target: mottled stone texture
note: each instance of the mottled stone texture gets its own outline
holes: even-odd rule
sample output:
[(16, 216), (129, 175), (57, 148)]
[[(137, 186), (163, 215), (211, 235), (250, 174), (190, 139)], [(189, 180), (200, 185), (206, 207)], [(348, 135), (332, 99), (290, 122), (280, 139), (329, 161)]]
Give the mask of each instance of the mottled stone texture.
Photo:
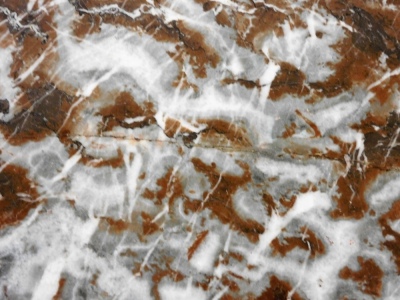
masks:
[(212, 0), (0, 0), (0, 299), (223, 299), (277, 299), (400, 299), (400, 2), (396, 0), (367, 1), (355, 0)]

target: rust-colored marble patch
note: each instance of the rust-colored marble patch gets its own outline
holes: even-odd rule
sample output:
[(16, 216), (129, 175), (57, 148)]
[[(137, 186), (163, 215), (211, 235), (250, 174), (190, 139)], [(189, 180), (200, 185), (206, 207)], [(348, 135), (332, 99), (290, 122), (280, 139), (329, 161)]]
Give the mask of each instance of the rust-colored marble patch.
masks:
[(315, 233), (308, 228), (304, 226), (300, 228), (300, 236), (294, 236), (284, 237), (280, 242), (280, 238), (275, 238), (271, 243), (271, 245), (275, 254), (279, 254), (282, 256), (286, 256), (287, 253), (297, 248), (308, 251), (310, 251), (310, 257), (313, 258), (317, 256), (325, 253), (325, 247), (322, 241), (317, 237)]
[(236, 176), (220, 172), (214, 163), (210, 165), (206, 164), (198, 158), (192, 158), (192, 162), (196, 171), (204, 174), (208, 179), (213, 190), (209, 192), (204, 193), (202, 202), (197, 203), (197, 210), (201, 210), (205, 208), (211, 210), (216, 217), (224, 224), (230, 224), (231, 228), (243, 234), (252, 242), (257, 242), (259, 239), (259, 235), (263, 233), (265, 229), (261, 224), (254, 220), (244, 219), (235, 211), (232, 201), (232, 197), (239, 188), (245, 188), (246, 184), (250, 182), (251, 178), (251, 174), (248, 166), (243, 163), (238, 163), (243, 170), (243, 176)]
[(280, 69), (273, 81), (271, 85), (269, 96), (270, 100), (276, 100), (280, 99), (283, 95), (288, 94), (294, 95), (300, 97), (307, 96), (310, 92), (309, 88), (305, 85), (306, 81), (305, 74), (299, 70), (294, 66), (286, 62), (280, 62)]
[(390, 222), (396, 221), (400, 219), (400, 200), (394, 202), (388, 212), (382, 215), (379, 219), (379, 223), (382, 229), (382, 234), (386, 240), (382, 243), (392, 254), (392, 258), (397, 268), (397, 274), (400, 275), (400, 234), (395, 230), (391, 226)]
[(34, 183), (28, 178), (28, 171), (20, 166), (10, 164), (1, 166), (0, 177), (0, 228), (10, 225), (16, 224), (25, 219), (28, 214), (29, 214), (30, 210), (36, 207), (40, 204), (39, 195)]
[(30, 141), (39, 141), (50, 135), (57, 135), (67, 115), (69, 108), (72, 104), (74, 98), (59, 90), (54, 85), (47, 85), (38, 89), (28, 89), (20, 103), (22, 103), (20, 112), (15, 115), (10, 121), (0, 121), (0, 129), (10, 144), (15, 145), (20, 145)]
[(321, 133), (319, 129), (315, 123), (313, 122), (308, 118), (303, 115), (299, 110), (295, 110), (296, 114), (313, 130), (314, 134), (313, 138), (314, 137), (315, 138), (321, 137)]
[(153, 287), (152, 287), (151, 291), (156, 300), (158, 300), (162, 299), (160, 293), (159, 295), (158, 287), (159, 283), (165, 278), (169, 278), (173, 281), (176, 282), (180, 282), (185, 279), (185, 276), (181, 273), (171, 268), (171, 267), (167, 261), (165, 268), (161, 268), (155, 265), (153, 266), (156, 270), (153, 275), (152, 278)]
[(210, 231), (206, 230), (198, 234), (195, 240), (191, 246), (189, 247), (188, 252), (188, 259), (189, 261), (197, 249), (201, 244), (207, 236), (209, 232)]
[[(268, 7), (258, 7), (252, 16), (242, 12), (233, 12), (234, 17), (235, 21), (235, 28), (238, 34), (237, 40), (237, 44), (243, 47), (249, 48), (257, 52), (261, 50), (262, 46), (263, 39), (270, 33), (279, 28), (279, 25), (283, 23), (286, 18), (285, 14)], [(251, 7), (249, 5), (249, 10)]]
[[(15, 43), (18, 47), (13, 54), (13, 62), (11, 66), (10, 76), (15, 80), (15, 84), (23, 89), (32, 88), (40, 88), (47, 82), (52, 82), (51, 74), (54, 66), (54, 62), (58, 59), (58, 55), (54, 48), (57, 44), (57, 39), (56, 24), (54, 20), (55, 11), (56, 7), (49, 5), (51, 1), (46, 0), (41, 4), (44, 10), (38, 11), (39, 7), (37, 1), (33, 8), (38, 12), (34, 14), (26, 13), (27, 2), (21, 1), (6, 1), (0, 5), (9, 9), (11, 13), (15, 13), (21, 16), (20, 24), (25, 25), (30, 24), (37, 27), (36, 32), (29, 27), (20, 28), (15, 24), (9, 24), (9, 30)], [(40, 58), (40, 62), (32, 71), (25, 74), (28, 70)]]
[(346, 31), (346, 36), (341, 42), (334, 46), (341, 58), (338, 63), (330, 64), (335, 73), (324, 82), (310, 83), (310, 86), (321, 96), (333, 97), (344, 91), (351, 89), (354, 85), (362, 85), (367, 86), (380, 79), (382, 75), (375, 71), (379, 68), (379, 58), (382, 53), (388, 55), (387, 64), (390, 69), (397, 68), (399, 64), (400, 54), (399, 31), (400, 27), (400, 23), (395, 12), (389, 9), (385, 9), (372, 1), (361, 1), (357, 0), (345, 1), (339, 0), (325, 1), (318, 1), (318, 4), (339, 20), (355, 29), (351, 32)]
[(276, 210), (277, 206), (275, 202), (274, 201), (273, 197), (269, 194), (268, 193), (264, 193), (262, 197), (262, 200), (268, 216), (271, 216), (273, 211)]
[(213, 47), (207, 44), (202, 34), (192, 28), (182, 21), (178, 21), (173, 23), (173, 27), (177, 30), (179, 39), (183, 44), (185, 48), (176, 47), (177, 52), (184, 50), (189, 56), (189, 62), (192, 66), (193, 71), (196, 77), (203, 78), (207, 77), (206, 66), (208, 65), (214, 68), (216, 67), (220, 60), (220, 57)]
[[(398, 130), (400, 121), (398, 114), (392, 112), (386, 120), (382, 122), (382, 118), (376, 118), (370, 115), (368, 116), (359, 124), (352, 126), (363, 133), (365, 137), (364, 146), (364, 154), (368, 160), (358, 160), (359, 151), (355, 149), (355, 144), (348, 144), (344, 143), (337, 138), (333, 138), (334, 142), (340, 147), (341, 153), (328, 152), (327, 157), (333, 159), (339, 159), (345, 168), (346, 164), (344, 159), (345, 154), (350, 160), (350, 167), (345, 174), (339, 178), (337, 184), (339, 196), (334, 197), (338, 207), (331, 212), (332, 217), (337, 218), (350, 218), (361, 219), (368, 209), (368, 205), (365, 200), (365, 194), (371, 184), (376, 178), (380, 174), (399, 167), (400, 163), (399, 147), (397, 143), (398, 137)], [(380, 129), (375, 131), (374, 126)]]
[(347, 280), (352, 280), (357, 282), (358, 287), (363, 293), (379, 297), (381, 296), (382, 286), (382, 281), (384, 274), (381, 268), (377, 264), (374, 260), (370, 259), (365, 260), (363, 257), (359, 256), (357, 260), (361, 268), (357, 271), (352, 270), (348, 266), (342, 269), (339, 274), (340, 278)]
[(62, 294), (64, 286), (66, 282), (66, 279), (65, 278), (61, 278), (59, 281), (58, 289), (56, 293), (53, 297), (52, 300), (58, 300), (62, 299)]
[(141, 213), (142, 221), (142, 229), (143, 235), (150, 235), (159, 230), (160, 229), (158, 225), (154, 221), (153, 223), (153, 218), (148, 214), (144, 212)]
[(121, 219), (116, 220), (112, 218), (108, 217), (102, 217), (99, 225), (100, 229), (109, 231), (110, 233), (115, 234), (120, 234), (127, 230), (128, 230), (132, 228), (132, 224), (128, 222)]
[(232, 84), (237, 83), (247, 88), (247, 89), (251, 89), (255, 88), (260, 89), (261, 87), (259, 80), (256, 80), (254, 81), (241, 78), (234, 79), (232, 78), (224, 78), (221, 83), (224, 84)]
[(74, 20), (73, 25), (73, 31), (74, 35), (80, 39), (84, 39), (86, 36), (91, 34), (98, 33), (101, 31), (101, 25), (102, 19), (100, 16), (96, 15), (84, 14), (86, 15), (81, 15), (78, 19)]
[(200, 135), (205, 141), (209, 142), (213, 142), (217, 145), (221, 143), (221, 140), (226, 142), (233, 146), (240, 148), (241, 147), (247, 147), (251, 146), (251, 141), (245, 129), (241, 126), (237, 125), (233, 122), (229, 122), (221, 119), (213, 119), (209, 120), (201, 119), (197, 121), (200, 124), (206, 124), (207, 128), (201, 131)]
[(165, 128), (164, 133), (170, 138), (172, 138), (179, 134), (190, 134), (191, 132), (189, 129), (183, 126), (182, 125), (178, 120), (170, 118), (167, 118), (166, 122), (165, 120)]
[[(115, 102), (111, 105), (103, 108), (98, 112), (98, 115), (102, 116), (102, 122), (99, 126), (99, 133), (107, 131), (111, 131), (114, 127), (118, 126), (131, 129), (136, 128), (140, 128), (148, 126), (157, 123), (154, 117), (155, 113), (152, 102), (146, 102), (142, 105), (137, 104), (131, 94), (127, 92), (122, 92), (115, 98)], [(132, 121), (128, 120), (132, 118)]]
[[(100, 16), (102, 22), (126, 27), (133, 30), (145, 33), (152, 36), (156, 40), (160, 42), (170, 42), (176, 44), (176, 52), (170, 54), (178, 63), (181, 67), (181, 70), (176, 81), (172, 84), (177, 87), (180, 81), (184, 79), (184, 86), (191, 86), (196, 89), (195, 85), (190, 84), (186, 80), (186, 75), (182, 69), (183, 61), (187, 56), (195, 76), (199, 78), (204, 78), (208, 75), (206, 69), (208, 66), (215, 68), (220, 61), (220, 57), (213, 47), (206, 42), (203, 35), (198, 31), (191, 27), (185, 22), (181, 20), (165, 23), (162, 17), (155, 16), (146, 12), (151, 8), (146, 1), (134, 1), (128, 5), (126, 1), (100, 1), (92, 0), (84, 4), (80, 1), (76, 2), (75, 7), (77, 11), (83, 14), (90, 14), (92, 18), (81, 19), (79, 26), (83, 26), (91, 28), (98, 24), (93, 24), (94, 16)], [(118, 7), (128, 12), (132, 12), (144, 4), (144, 8), (141, 15), (133, 19), (122, 13), (113, 14), (106, 11), (102, 13), (93, 11), (107, 4), (117, 4)], [(96, 31), (82, 32), (82, 29), (75, 32), (80, 36)], [(155, 7), (159, 7), (159, 2), (154, 2)]]
[(398, 28), (400, 28), (400, 21), (398, 20), (396, 10), (389, 9), (373, 1), (351, 0), (350, 1), (336, 0), (324, 1), (319, 1), (319, 5), (327, 9), (333, 15), (337, 18), (345, 22), (356, 29), (352, 33), (352, 39), (355, 46), (365, 52), (384, 52), (392, 60), (390, 64), (399, 59), (400, 49)]
[(282, 138), (288, 138), (292, 136), (296, 133), (297, 126), (295, 122), (293, 122), (289, 125), (291, 126), (286, 126), (286, 127), (285, 131), (282, 134)]
[[(269, 299), (280, 300), (284, 300), (288, 299), (289, 292), (292, 290), (292, 286), (287, 282), (279, 279), (277, 276), (273, 275), (270, 278), (270, 287), (266, 288), (262, 293), (256, 300), (264, 300)], [(291, 299), (296, 300), (301, 300), (302, 298), (296, 291), (292, 296), (291, 294)]]

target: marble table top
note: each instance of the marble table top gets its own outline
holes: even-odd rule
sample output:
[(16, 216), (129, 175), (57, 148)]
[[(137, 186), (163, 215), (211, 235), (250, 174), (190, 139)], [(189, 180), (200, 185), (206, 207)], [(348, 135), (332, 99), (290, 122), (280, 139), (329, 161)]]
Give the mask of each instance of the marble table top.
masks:
[(43, 300), (72, 299), (259, 300), (400, 299), (400, 0), (10, 0), (0, 0), (0, 299)]

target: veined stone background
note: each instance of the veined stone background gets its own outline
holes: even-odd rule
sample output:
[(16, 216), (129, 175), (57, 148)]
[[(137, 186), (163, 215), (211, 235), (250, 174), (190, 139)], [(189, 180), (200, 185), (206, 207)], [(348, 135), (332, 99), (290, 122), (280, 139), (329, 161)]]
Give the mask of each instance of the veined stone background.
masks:
[(400, 91), (400, 0), (4, 0), (0, 1), (0, 299), (77, 299), (172, 299), (270, 300), (303, 299), (400, 299)]

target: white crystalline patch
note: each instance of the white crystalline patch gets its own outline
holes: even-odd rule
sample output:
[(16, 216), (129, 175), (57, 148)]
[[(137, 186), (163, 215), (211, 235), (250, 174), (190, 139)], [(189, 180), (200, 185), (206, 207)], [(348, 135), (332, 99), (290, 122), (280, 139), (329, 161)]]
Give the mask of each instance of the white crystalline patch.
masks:
[(64, 178), (73, 167), (78, 163), (82, 156), (81, 156), (80, 152), (77, 152), (70, 158), (65, 162), (62, 170), (58, 175), (53, 178), (53, 182), (55, 182)]
[[(108, 268), (103, 270), (98, 279), (98, 283), (100, 287), (108, 293), (118, 299), (127, 300), (134, 299), (138, 299), (142, 300), (153, 299), (150, 295), (150, 283), (144, 280), (134, 277), (131, 272), (127, 269), (121, 266), (116, 267), (118, 268)], [(104, 268), (106, 265), (103, 260), (101, 266)]]
[(279, 235), (281, 231), (292, 219), (312, 210), (319, 210), (317, 209), (326, 210), (330, 208), (331, 204), (328, 195), (320, 192), (311, 192), (307, 193), (301, 194), (297, 197), (295, 204), (291, 209), (284, 217), (274, 214), (273, 217), (268, 225), (267, 235), (273, 237), (267, 240), (273, 241), (271, 240)]
[(280, 65), (273, 63), (275, 62), (270, 62), (264, 72), (260, 78), (260, 83), (262, 87), (261, 90), (261, 100), (262, 102), (266, 100), (268, 98), (270, 90), (271, 85), (277, 74), (280, 69)]
[[(137, 34), (131, 32), (124, 28), (115, 28), (114, 26), (103, 24), (101, 33), (92, 34), (85, 39), (85, 41), (79, 42), (70, 34), (69, 35), (72, 20), (67, 17), (57, 18), (60, 33), (58, 36), (57, 50), (60, 56), (59, 70), (68, 69), (68, 72), (60, 72), (59, 76), (64, 80), (79, 86), (81, 95), (89, 96), (99, 84), (109, 80), (113, 76), (117, 74), (127, 74), (125, 77), (131, 81), (136, 83), (156, 99), (160, 97), (166, 96), (164, 89), (160, 87), (159, 83), (165, 75), (166, 68), (169, 66), (170, 57), (164, 52), (157, 53), (161, 57), (157, 58), (146, 50), (149, 46), (148, 43), (155, 43), (155, 41), (149, 38), (139, 38)], [(161, 58), (165, 65), (158, 60)], [(66, 11), (71, 7), (65, 7)], [(96, 45), (103, 45), (100, 47)]]
[(386, 61), (388, 57), (385, 53), (382, 52), (382, 53), (379, 58), (379, 62), (380, 62), (382, 68), (386, 68), (387, 66)]
[(271, 177), (277, 177), (278, 175), (280, 181), (294, 180), (300, 183), (317, 182), (322, 176), (321, 172), (316, 166), (310, 165), (305, 166), (283, 161), (276, 161), (266, 158), (261, 158), (256, 162), (256, 167), (265, 174)]
[(258, 145), (254, 145), (256, 146), (265, 147), (273, 142), (272, 132), (275, 122), (274, 118), (270, 116), (253, 114), (252, 119), (257, 129), (253, 130), (253, 134), (257, 136), (258, 141)]
[(275, 62), (270, 62), (264, 72), (260, 78), (260, 84), (263, 85), (270, 85), (273, 81), (276, 76), (277, 72), (280, 70), (280, 66), (274, 63)]
[(144, 116), (138, 116), (140, 117), (130, 118), (126, 118), (124, 121), (125, 123), (130, 124), (137, 122), (139, 122), (144, 121), (146, 117)]
[(33, 300), (51, 299), (57, 293), (59, 279), (65, 263), (64, 258), (60, 258), (52, 262), (48, 263), (38, 286), (34, 292), (32, 299)]
[(220, 246), (220, 240), (219, 235), (209, 232), (205, 239), (196, 250), (193, 255), (189, 263), (200, 272), (204, 273), (208, 273), (213, 271), (213, 266), (219, 250)]
[(400, 195), (400, 176), (397, 176), (384, 185), (377, 191), (372, 194), (369, 198), (370, 205), (375, 209), (384, 204), (390, 201), (397, 199)]
[[(314, 226), (318, 226), (318, 231), (322, 240), (329, 246), (329, 250), (325, 255), (321, 256), (311, 265), (307, 272), (308, 283), (307, 284), (308, 295), (309, 299), (331, 299), (337, 287), (337, 282), (331, 279), (336, 277), (339, 270), (348, 265), (349, 259), (355, 255), (359, 255), (360, 251), (360, 246), (359, 237), (357, 233), (361, 230), (360, 225), (353, 221), (337, 221), (332, 223), (327, 219), (318, 220), (317, 216), (313, 216), (312, 220), (316, 222)], [(322, 288), (318, 289), (314, 288), (316, 283), (322, 284)]]
[[(307, 214), (307, 218), (313, 218), (310, 212), (321, 211), (327, 211), (331, 206), (331, 202), (329, 197), (326, 193), (316, 192), (310, 192), (298, 195), (295, 204), (286, 215), (283, 216), (273, 213), (267, 225), (264, 233), (260, 236), (260, 240), (255, 250), (250, 253), (248, 259), (249, 263), (257, 265), (266, 259), (263, 257), (265, 256), (264, 251), (268, 248), (270, 244), (282, 231), (294, 218), (302, 218), (304, 214)], [(261, 274), (252, 274), (257, 277)]]
[(295, 67), (300, 68), (301, 66), (304, 54), (302, 53), (305, 49), (306, 39), (308, 35), (308, 31), (304, 29), (297, 29), (291, 30), (289, 23), (286, 22), (282, 27), (284, 31), (284, 36), (279, 38), (272, 36), (266, 39), (262, 49), (267, 56), (271, 56), (278, 59), (282, 61), (286, 61), (294, 65)]
[(166, 300), (187, 300), (191, 299), (196, 300), (203, 300), (207, 299), (207, 295), (203, 290), (191, 286), (187, 287), (181, 287), (173, 285), (169, 285), (165, 284), (158, 287), (161, 298), (161, 299)]
[[(202, 119), (223, 118), (235, 121), (232, 116), (237, 120), (246, 119), (246, 129), (256, 137), (256, 143), (261, 144), (267, 144), (272, 142), (272, 132), (274, 121), (272, 117), (267, 115), (257, 107), (254, 107), (252, 103), (248, 99), (232, 94), (228, 96), (220, 91), (213, 83), (204, 87), (198, 98), (194, 101), (187, 99), (183, 96), (178, 95), (170, 100), (159, 103), (158, 111), (164, 115), (171, 115), (184, 116), (189, 119)], [(200, 124), (197, 125), (200, 129)], [(260, 101), (257, 99), (257, 103)]]
[(38, 0), (29, 0), (28, 4), (27, 5), (27, 10), (30, 11), (32, 10), (34, 5), (37, 1)]
[(313, 209), (319, 209), (326, 210), (330, 208), (331, 204), (330, 200), (327, 194), (318, 191), (316, 192), (310, 192), (298, 195), (294, 205), (287, 215), (293, 218), (301, 214), (309, 211)]
[(105, 213), (108, 207), (122, 206), (125, 195), (125, 187), (120, 184), (114, 184), (111, 179), (110, 184), (106, 186), (101, 184), (97, 184), (92, 178), (93, 174), (92, 175), (81, 172), (75, 172), (71, 183), (70, 196), (76, 200), (77, 205), (84, 207), (91, 213), (95, 212), (100, 213)]
[(236, 211), (238, 211), (238, 213), (242, 215), (251, 217), (252, 215), (252, 208), (251, 204), (246, 201), (247, 199), (245, 191), (241, 190), (238, 190), (233, 197), (233, 201), (235, 208)]
[(196, 157), (202, 160), (205, 164), (210, 165), (215, 162), (217, 168), (222, 173), (228, 173), (235, 176), (243, 176), (244, 172), (242, 168), (236, 163), (235, 159), (229, 156), (222, 154), (219, 150), (215, 149), (210, 149), (206, 152), (196, 149), (191, 152), (191, 157)]
[[(8, 274), (10, 290), (18, 290), (20, 295), (32, 292), (32, 299), (51, 299), (56, 293), (61, 275), (65, 271), (76, 276), (85, 276), (87, 273), (87, 269), (81, 268), (82, 266), (75, 263), (75, 257), (80, 256), (86, 261), (90, 261), (90, 257), (84, 253), (87, 248), (87, 244), (93, 232), (97, 227), (98, 220), (89, 220), (85, 223), (79, 218), (74, 215), (72, 210), (62, 206), (54, 206), (51, 214), (43, 215), (40, 217), (34, 217), (34, 222), (24, 225), (27, 220), (21, 225), (10, 235), (5, 236), (1, 238), (0, 243), (2, 250), (7, 249), (20, 249), (29, 246), (35, 248), (35, 252), (29, 251), (18, 251), (18, 259), (24, 263), (15, 264), (13, 270)], [(73, 268), (78, 269), (79, 275), (71, 273)]]
[(244, 68), (241, 62), (239, 57), (236, 55), (232, 54), (232, 59), (231, 57), (228, 67), (227, 65), (227, 69), (231, 71), (234, 75), (240, 75), (243, 71), (244, 73)]
[[(346, 143), (351, 143), (356, 142), (360, 139), (360, 135), (363, 136), (363, 134), (358, 132), (355, 130), (348, 130), (346, 129), (345, 131), (341, 132), (340, 131), (336, 134), (340, 139), (341, 140)], [(340, 151), (339, 148), (335, 148), (333, 149), (338, 149), (334, 151)]]
[(94, 233), (97, 229), (98, 228), (99, 218), (92, 218), (94, 219), (90, 219), (81, 225), (75, 227), (74, 235), (75, 243), (80, 246), (86, 246), (87, 244), (90, 240)]
[(396, 220), (394, 221), (389, 221), (389, 225), (392, 229), (398, 233), (400, 233), (400, 220)]
[[(308, 25), (307, 29), (296, 28), (292, 30), (289, 22), (285, 22), (282, 26), (284, 33), (282, 37), (271, 36), (266, 39), (263, 46), (263, 52), (272, 58), (281, 61), (285, 61), (290, 63), (305, 73), (309, 82), (325, 81), (333, 72), (326, 64), (330, 62), (334, 62), (338, 58), (336, 53), (331, 46), (341, 39), (344, 35), (343, 29), (337, 23), (333, 18), (326, 18), (315, 13), (304, 13), (302, 17)], [(320, 39), (315, 36), (316, 31), (322, 32), (324, 36)]]
[(353, 101), (348, 102), (343, 102), (328, 108), (319, 111), (314, 114), (311, 119), (317, 126), (323, 135), (328, 129), (335, 128), (341, 124), (343, 120), (352, 115), (360, 108), (360, 103)]
[(234, 194), (233, 199), (233, 203), (235, 211), (244, 219), (251, 219), (257, 221), (259, 221), (261, 217), (262, 219), (263, 214), (263, 210), (261, 206), (262, 205), (258, 206), (259, 202), (255, 202), (254, 200), (254, 196), (243, 189), (241, 188)]
[(6, 48), (0, 48), (0, 55), (1, 59), (0, 64), (0, 99), (7, 99), (10, 104), (10, 112), (14, 111), (13, 110), (13, 106), (14, 100), (20, 90), (18, 87), (14, 87), (13, 80), (7, 75), (10, 74), (10, 67), (13, 61), (12, 54), (14, 50), (13, 47), (8, 47)]
[[(137, 186), (138, 178), (143, 165), (142, 156), (137, 150), (135, 146), (129, 145), (125, 154), (124, 155), (124, 161), (127, 168), (127, 176), (130, 180), (127, 182), (128, 188), (129, 212), (133, 210), (136, 203), (135, 193)], [(129, 158), (132, 153), (134, 156), (133, 162)]]

